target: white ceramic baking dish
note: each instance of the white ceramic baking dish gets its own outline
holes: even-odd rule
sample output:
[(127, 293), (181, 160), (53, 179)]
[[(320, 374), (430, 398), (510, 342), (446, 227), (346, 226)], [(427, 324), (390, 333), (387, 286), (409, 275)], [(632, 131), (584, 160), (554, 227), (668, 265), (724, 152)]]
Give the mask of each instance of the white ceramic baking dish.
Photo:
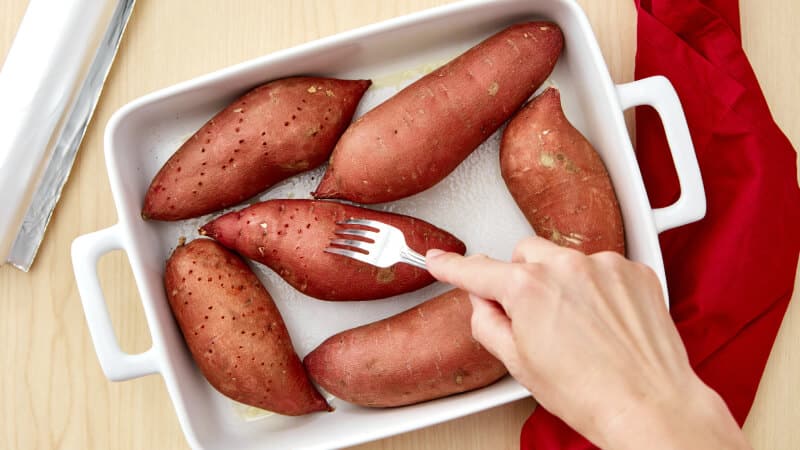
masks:
[[(152, 176), (183, 140), (233, 98), (263, 82), (300, 73), (376, 80), (357, 111), (359, 115), (419, 76), (509, 24), (534, 19), (548, 19), (560, 24), (566, 39), (565, 49), (548, 84), (560, 86), (567, 115), (597, 148), (608, 168), (622, 208), (629, 257), (652, 267), (665, 282), (657, 233), (700, 219), (705, 214), (705, 199), (699, 171), (679, 100), (667, 79), (658, 77), (621, 85), (613, 84), (589, 24), (579, 6), (572, 0), (508, 0), (463, 2), (405, 16), (281, 51), (152, 93), (121, 108), (109, 121), (105, 136), (106, 163), (119, 218), (118, 225), (77, 238), (73, 245), (73, 264), (89, 328), (101, 366), (108, 378), (116, 382), (159, 372), (163, 376), (184, 433), (192, 447), (212, 449), (316, 449), (343, 447), (423, 427), (492, 407), (530, 395), (510, 377), (481, 390), (408, 407), (389, 409), (364, 409), (333, 398), (336, 411), (295, 418), (274, 415), (254, 421), (244, 420), (224, 397), (211, 388), (193, 364), (167, 304), (162, 285), (163, 264), (181, 236), (196, 237), (195, 228), (207, 218), (173, 224), (145, 222), (139, 217), (143, 198)], [(532, 232), (507, 192), (499, 176), (496, 134), (438, 186), (413, 197), (378, 207), (419, 216), (455, 233), (468, 244), (468, 250), (508, 259), (515, 241)], [(404, 296), (373, 302), (323, 302), (304, 297), (260, 265), (256, 270), (276, 299), (301, 357), (334, 332), (395, 314), (448, 288), (440, 283)], [(637, 105), (653, 105), (661, 114), (683, 192), (676, 204), (655, 210), (650, 207), (621, 111)], [(147, 352), (133, 355), (123, 352), (116, 341), (96, 272), (97, 259), (116, 248), (126, 250), (140, 294), (154, 345)], [(282, 183), (259, 198), (307, 197), (322, 172), (317, 170)]]

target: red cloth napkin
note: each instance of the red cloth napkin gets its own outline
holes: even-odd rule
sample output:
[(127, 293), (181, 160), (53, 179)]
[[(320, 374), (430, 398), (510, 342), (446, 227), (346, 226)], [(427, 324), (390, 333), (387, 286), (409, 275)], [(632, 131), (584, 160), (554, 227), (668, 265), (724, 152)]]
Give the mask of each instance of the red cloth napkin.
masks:
[[(705, 186), (708, 205), (707, 215), (702, 221), (663, 233), (660, 238), (671, 301), (671, 310), (693, 366), (701, 378), (723, 397), (741, 426), (751, 406), (766, 361), (792, 292), (800, 244), (800, 190), (797, 183), (795, 150), (774, 122), (754, 74), (741, 45), (738, 3), (734, 0), (638, 0), (636, 79), (658, 74), (668, 76), (678, 93), (687, 116)], [(679, 188), (660, 121), (654, 111), (648, 108), (637, 109), (637, 155), (652, 205), (664, 207), (679, 196)], [(522, 429), (521, 450), (590, 449), (594, 446), (544, 409), (538, 407)]]

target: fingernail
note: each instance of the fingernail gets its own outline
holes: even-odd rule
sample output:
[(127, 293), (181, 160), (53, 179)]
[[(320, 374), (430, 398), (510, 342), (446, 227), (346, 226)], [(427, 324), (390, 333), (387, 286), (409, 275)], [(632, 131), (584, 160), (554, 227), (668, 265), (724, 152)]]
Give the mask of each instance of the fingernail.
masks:
[(426, 255), (426, 259), (431, 259), (446, 253), (445, 251), (438, 249), (431, 249), (427, 251)]

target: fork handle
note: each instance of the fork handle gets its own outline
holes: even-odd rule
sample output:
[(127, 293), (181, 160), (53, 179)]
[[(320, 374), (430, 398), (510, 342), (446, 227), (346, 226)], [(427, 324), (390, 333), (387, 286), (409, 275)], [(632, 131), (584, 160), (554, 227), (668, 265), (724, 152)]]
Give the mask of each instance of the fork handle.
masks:
[(409, 248), (406, 248), (400, 252), (400, 261), (413, 266), (424, 270), (428, 270), (425, 261), (425, 257), (417, 252)]

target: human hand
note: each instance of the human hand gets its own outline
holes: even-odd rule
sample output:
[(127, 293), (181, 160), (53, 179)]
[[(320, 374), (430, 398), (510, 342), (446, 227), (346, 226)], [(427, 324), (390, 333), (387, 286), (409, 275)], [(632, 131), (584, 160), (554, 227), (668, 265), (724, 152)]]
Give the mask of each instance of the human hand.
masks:
[(666, 308), (659, 279), (650, 268), (608, 251), (589, 256), (558, 246), (544, 239), (534, 237), (522, 241), (515, 249), (511, 264), (480, 255), (465, 257), (456, 254), (428, 251), (427, 266), (436, 278), (469, 291), (473, 306), (472, 327), (474, 337), (506, 365), (512, 375), (533, 394), (539, 403), (603, 449), (646, 448), (749, 448), (741, 432), (720, 397), (704, 384), (692, 370), (682, 342)]

